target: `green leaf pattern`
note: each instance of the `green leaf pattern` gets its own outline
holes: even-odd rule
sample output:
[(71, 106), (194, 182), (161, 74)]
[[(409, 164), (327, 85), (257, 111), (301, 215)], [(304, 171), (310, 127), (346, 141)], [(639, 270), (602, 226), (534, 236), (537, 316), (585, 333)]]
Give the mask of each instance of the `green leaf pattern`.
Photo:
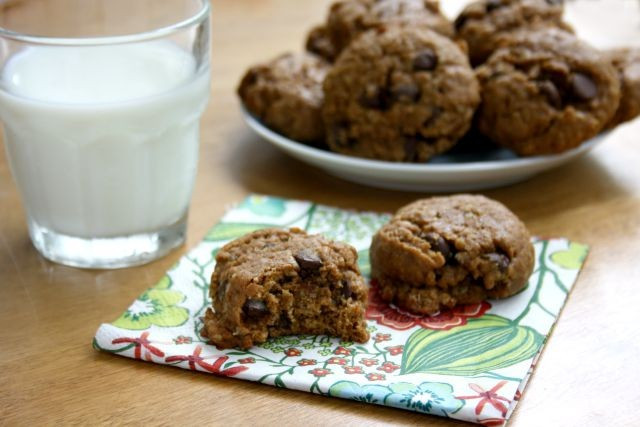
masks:
[(152, 325), (163, 327), (174, 327), (182, 325), (188, 320), (189, 316), (188, 310), (177, 305), (186, 298), (180, 291), (170, 290), (172, 282), (169, 276), (165, 275), (155, 286), (145, 292), (117, 319), (113, 323), (113, 325), (124, 329), (137, 330), (147, 329)]
[(518, 325), (503, 317), (488, 314), (480, 318), (470, 319), (464, 328), (455, 328), (448, 330), (436, 330), (418, 329), (408, 338), (402, 363), (401, 373), (407, 374), (420, 372), (447, 375), (472, 376), (507, 367), (532, 358), (536, 355), (543, 341), (544, 337), (532, 328)]

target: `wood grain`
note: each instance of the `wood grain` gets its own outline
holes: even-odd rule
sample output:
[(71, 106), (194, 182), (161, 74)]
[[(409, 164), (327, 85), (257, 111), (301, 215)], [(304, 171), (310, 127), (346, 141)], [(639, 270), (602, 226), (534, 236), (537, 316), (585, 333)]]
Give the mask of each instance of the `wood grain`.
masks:
[[(0, 156), (0, 425), (69, 424), (187, 424), (239, 425), (250, 424), (334, 425), (419, 424), (446, 426), (461, 424), (438, 418), (194, 373), (98, 353), (91, 348), (91, 340), (100, 323), (113, 320), (191, 246), (195, 245), (228, 206), (252, 192), (312, 200), (341, 207), (389, 212), (425, 194), (384, 191), (347, 183), (290, 159), (255, 136), (243, 125), (234, 91), (240, 75), (248, 65), (281, 52), (301, 48), (306, 30), (323, 19), (329, 1), (259, 0), (217, 0), (213, 8), (213, 75), (210, 104), (203, 119), (199, 170), (190, 214), (187, 244), (165, 258), (141, 267), (112, 271), (79, 270), (46, 262), (30, 244), (19, 194), (11, 178), (4, 152)], [(533, 233), (545, 236), (563, 236), (592, 245), (590, 256), (511, 422), (513, 426), (561, 425), (565, 426), (636, 425), (640, 398), (640, 330), (636, 327), (640, 293), (634, 289), (640, 281), (640, 158), (640, 120), (618, 130), (589, 155), (566, 166), (517, 185), (483, 193), (507, 204), (524, 220)]]

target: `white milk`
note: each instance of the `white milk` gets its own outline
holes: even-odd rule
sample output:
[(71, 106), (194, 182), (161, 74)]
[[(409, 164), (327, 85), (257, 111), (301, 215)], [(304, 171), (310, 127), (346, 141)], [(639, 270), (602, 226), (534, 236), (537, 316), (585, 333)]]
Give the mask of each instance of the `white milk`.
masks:
[(196, 171), (199, 133), (199, 118), (207, 103), (209, 91), (209, 71), (204, 69), (195, 75), (196, 65), (191, 54), (168, 42), (149, 42), (140, 44), (93, 47), (29, 47), (11, 57), (1, 72), (0, 117), (4, 123), (5, 140), (11, 168), (22, 195), (29, 217), (39, 225), (57, 233), (78, 237), (112, 237), (154, 231), (178, 221), (186, 214)]

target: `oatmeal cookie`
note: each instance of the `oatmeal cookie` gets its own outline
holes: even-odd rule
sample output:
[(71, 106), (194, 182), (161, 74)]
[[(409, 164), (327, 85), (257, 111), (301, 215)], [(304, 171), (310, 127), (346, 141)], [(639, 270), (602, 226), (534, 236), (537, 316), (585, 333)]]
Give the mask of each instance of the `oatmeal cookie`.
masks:
[(298, 334), (323, 334), (339, 337), (347, 341), (367, 342), (369, 336), (364, 318), (368, 289), (358, 269), (356, 250), (347, 244), (330, 241), (319, 235), (309, 235), (299, 229), (267, 229), (253, 232), (225, 245), (216, 255), (216, 266), (211, 280), (210, 295), (213, 301), (213, 311), (210, 307), (205, 314), (204, 327), (201, 333), (220, 348), (240, 347), (246, 349), (271, 337)]
[(324, 84), (325, 101), (323, 109), (327, 143), (333, 151), (349, 155), (400, 162), (423, 162), (453, 146), (469, 127), (475, 109), (480, 99), (478, 84), (465, 54), (453, 41), (430, 30), (393, 27), (386, 30), (368, 32), (354, 42), (343, 52), (327, 75)]
[(512, 44), (497, 50), (488, 61), (475, 71), (481, 86), (482, 101), (476, 115), (478, 129), (493, 141), (524, 156), (559, 153), (576, 147), (599, 133), (612, 117), (618, 107), (620, 90), (616, 71), (600, 52), (579, 40), (574, 35), (558, 30), (548, 29), (544, 31), (529, 32), (524, 31), (515, 35)]
[(461, 304), (477, 303), (487, 298), (503, 298), (513, 295), (525, 287), (534, 265), (534, 252), (528, 231), (520, 220), (502, 204), (482, 196), (458, 195), (449, 197), (435, 197), (416, 201), (400, 209), (387, 225), (383, 226), (373, 238), (370, 250), (372, 278), (377, 281), (381, 298), (402, 308), (419, 314), (434, 314), (443, 308)]
[(237, 92), (247, 110), (273, 130), (299, 142), (315, 144), (321, 143), (324, 138), (324, 129), (321, 116), (321, 107), (323, 99), (322, 83), (330, 66), (325, 60), (309, 53), (297, 54), (290, 54), (280, 56), (268, 63), (255, 66), (249, 69), (242, 79)]
[(361, 34), (372, 29), (377, 29), (390, 25), (399, 25), (414, 28), (424, 28), (431, 29), (447, 37), (452, 37), (454, 33), (452, 23), (440, 12), (438, 1), (430, 0), (343, 0), (335, 3), (331, 6), (327, 21), (327, 30), (334, 46), (339, 53)]
[(479, 0), (467, 5), (454, 22), (457, 36), (465, 40), (468, 44), (471, 63), (475, 66), (483, 63), (498, 46), (515, 30), (548, 27), (557, 27), (573, 33), (572, 27), (562, 21), (563, 9), (563, 0)]

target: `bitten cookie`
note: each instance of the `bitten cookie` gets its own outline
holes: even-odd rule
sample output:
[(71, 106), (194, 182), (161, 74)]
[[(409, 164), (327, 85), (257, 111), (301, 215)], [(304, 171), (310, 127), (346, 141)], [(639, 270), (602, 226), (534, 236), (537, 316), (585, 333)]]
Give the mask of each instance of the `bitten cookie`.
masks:
[(570, 34), (559, 30), (549, 29), (544, 31), (528, 32), (524, 31), (515, 35), (510, 45), (499, 49), (478, 69), (476, 74), (481, 85), (482, 102), (476, 114), (478, 130), (497, 143), (523, 156), (559, 153), (574, 148), (599, 133), (612, 117), (618, 107), (620, 96), (620, 89), (616, 71), (601, 53)]
[(312, 29), (307, 36), (305, 46), (306, 50), (323, 58), (330, 63), (334, 62), (334, 61), (337, 56), (337, 51), (329, 36), (326, 26), (322, 25), (323, 26), (317, 26)]
[(392, 27), (385, 31), (370, 31), (356, 40), (343, 52), (327, 75), (324, 84), (325, 101), (323, 111), (327, 142), (331, 150), (349, 155), (400, 162), (422, 162), (450, 148), (469, 128), (474, 111), (479, 101), (478, 84), (466, 56), (454, 42), (430, 30)]
[(440, 12), (438, 1), (432, 0), (345, 0), (336, 2), (331, 6), (327, 20), (327, 30), (333, 44), (339, 53), (361, 34), (372, 29), (378, 29), (390, 25), (397, 25), (415, 28), (422, 28), (431, 29), (447, 37), (452, 37), (454, 33), (452, 23)]
[(621, 86), (621, 97), (618, 109), (609, 123), (607, 127), (612, 128), (624, 122), (629, 121), (640, 115), (640, 48), (622, 48), (605, 51), (605, 57), (610, 60), (614, 67), (616, 68)]
[(402, 308), (419, 314), (434, 314), (443, 308), (461, 304), (477, 303), (487, 298), (503, 298), (513, 295), (525, 287), (534, 265), (534, 252), (528, 231), (520, 220), (502, 204), (482, 196), (458, 195), (449, 197), (436, 197), (417, 201), (400, 209), (387, 225), (383, 226), (373, 238), (370, 250), (372, 277), (377, 281), (381, 298)]
[(240, 347), (248, 348), (271, 337), (296, 334), (331, 335), (349, 341), (366, 342), (369, 338), (364, 317), (368, 291), (357, 265), (357, 254), (354, 248), (346, 244), (330, 241), (319, 235), (308, 235), (303, 231), (295, 228), (290, 230), (266, 229), (248, 234), (224, 246), (216, 255), (216, 266), (211, 280), (210, 295), (213, 301), (213, 309), (207, 310), (201, 333), (220, 348)]
[(309, 53), (302, 54), (285, 54), (265, 64), (255, 66), (249, 69), (240, 82), (238, 93), (246, 109), (258, 118), (268, 127), (299, 142), (318, 144), (324, 140), (324, 129), (321, 116), (321, 107), (323, 100), (322, 83), (330, 65), (322, 59)]
[(458, 37), (464, 39), (468, 44), (471, 63), (475, 66), (484, 62), (498, 46), (505, 37), (515, 30), (545, 27), (557, 27), (572, 32), (571, 27), (562, 21), (563, 9), (563, 0), (480, 0), (467, 5), (457, 18), (454, 23)]

